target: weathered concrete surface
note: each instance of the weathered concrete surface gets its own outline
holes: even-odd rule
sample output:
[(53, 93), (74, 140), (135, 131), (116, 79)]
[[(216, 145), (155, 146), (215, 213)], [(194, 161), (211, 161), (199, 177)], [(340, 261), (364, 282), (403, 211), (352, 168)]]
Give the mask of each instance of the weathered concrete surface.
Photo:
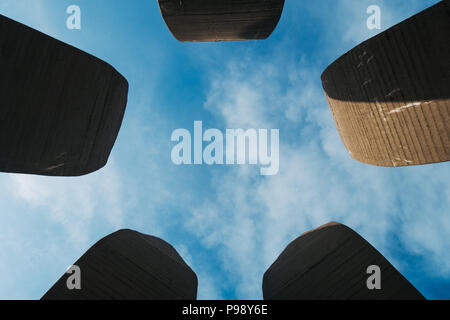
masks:
[(412, 17), (352, 49), (328, 67), (322, 75), (323, 86), (336, 124), (344, 144), (354, 159), (369, 164), (384, 166), (406, 166), (450, 161), (450, 1), (446, 0)]
[[(346, 300), (407, 299), (424, 299), (422, 295), (371, 245), (355, 232), (346, 226), (336, 223), (330, 223), (312, 231), (305, 233), (290, 244), (266, 272), (263, 281), (263, 290), (264, 298), (270, 300), (286, 299), (291, 300), (323, 300), (327, 299)], [(371, 276), (367, 272), (367, 268), (372, 265), (378, 265), (381, 269), (381, 290), (369, 290), (367, 286), (367, 279)]]
[(220, 41), (243, 40), (260, 40), (268, 38), (275, 28), (279, 21), (284, 7), (284, 0), (173, 0), (158, 0), (163, 17), (169, 29), (177, 40), (182, 41)]
[(192, 300), (196, 299), (197, 291), (197, 279), (196, 275), (171, 245), (160, 239), (130, 230), (121, 230), (102, 239), (92, 247), (75, 263), (81, 270), (81, 290), (69, 290), (66, 284), (69, 274), (63, 275), (55, 285), (43, 296), (43, 300), (129, 300), (133, 299), (146, 300), (173, 300), (177, 299)]
[(0, 172), (24, 173), (57, 176), (79, 176), (95, 171), (106, 164), (121, 125), (127, 101), (128, 83), (115, 69), (108, 64), (88, 54), (19, 23), (0, 15)]

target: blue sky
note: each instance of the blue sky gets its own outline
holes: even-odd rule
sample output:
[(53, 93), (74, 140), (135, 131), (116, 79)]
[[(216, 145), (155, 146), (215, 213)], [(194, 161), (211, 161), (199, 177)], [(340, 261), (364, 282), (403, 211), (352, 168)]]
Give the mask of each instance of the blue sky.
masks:
[[(37, 299), (94, 243), (102, 237), (120, 228), (129, 228), (160, 237), (173, 244), (199, 276), (199, 299), (261, 299), (262, 275), (288, 243), (304, 232), (330, 221), (338, 221), (351, 227), (368, 240), (429, 299), (450, 299), (450, 172), (448, 163), (406, 168), (380, 168), (359, 163), (351, 159), (339, 138), (321, 87), (320, 74), (336, 58), (379, 31), (366, 29), (367, 7), (374, 3), (381, 7), (383, 30), (433, 4), (437, 0), (345, 0), (287, 1), (281, 21), (272, 36), (266, 41), (214, 43), (179, 43), (171, 35), (163, 21), (156, 1), (56, 0), (1, 0), (0, 13), (35, 28), (107, 61), (126, 77), (130, 83), (129, 100), (123, 124), (108, 165), (98, 172), (80, 178), (56, 178), (25, 175), (0, 174), (0, 299)], [(205, 128), (280, 128), (280, 170), (277, 176), (260, 176), (256, 166), (175, 166), (171, 161), (171, 132), (179, 127), (193, 130), (194, 120), (201, 120)], [(68, 30), (65, 25), (67, 7), (72, 4), (80, 5), (82, 13), (82, 30)]]

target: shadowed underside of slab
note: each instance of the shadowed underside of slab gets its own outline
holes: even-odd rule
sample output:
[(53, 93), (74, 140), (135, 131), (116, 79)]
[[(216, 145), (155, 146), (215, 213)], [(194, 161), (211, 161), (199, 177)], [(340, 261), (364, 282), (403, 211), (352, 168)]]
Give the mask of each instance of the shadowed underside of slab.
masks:
[(369, 164), (384, 166), (405, 166), (450, 161), (450, 1), (446, 0), (410, 18), (356, 47), (338, 59), (325, 70), (322, 76), (323, 85), (337, 128), (346, 147), (354, 159)]
[(161, 239), (129, 230), (121, 230), (102, 239), (92, 247), (74, 264), (81, 269), (81, 290), (69, 290), (66, 284), (69, 274), (63, 275), (55, 285), (43, 296), (43, 300), (129, 300), (133, 299), (144, 300), (195, 300), (197, 293), (197, 276), (171, 245)]
[(284, 7), (284, 0), (173, 0), (158, 0), (163, 17), (168, 27), (176, 39), (180, 41), (220, 41), (243, 40), (260, 40), (268, 38), (275, 28), (279, 21)]
[[(268, 300), (274, 299), (301, 300), (330, 299), (345, 300), (408, 299), (424, 299), (420, 293), (373, 247), (353, 230), (341, 224), (332, 223), (304, 234), (290, 244), (268, 270), (264, 273), (263, 288), (264, 298)], [(369, 290), (367, 286), (367, 279), (371, 276), (367, 272), (367, 268), (373, 265), (379, 266), (381, 270), (381, 290)]]
[(84, 52), (19, 23), (0, 15), (0, 172), (24, 173), (57, 176), (77, 176), (93, 172), (106, 164), (121, 125), (127, 101), (128, 85), (127, 80), (108, 64)]

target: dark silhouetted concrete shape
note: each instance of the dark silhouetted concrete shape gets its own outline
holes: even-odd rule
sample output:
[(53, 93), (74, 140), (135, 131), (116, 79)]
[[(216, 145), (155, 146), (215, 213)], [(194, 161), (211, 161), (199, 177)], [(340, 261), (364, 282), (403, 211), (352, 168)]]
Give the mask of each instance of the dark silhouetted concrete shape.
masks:
[(359, 45), (338, 59), (325, 70), (322, 76), (323, 85), (337, 128), (346, 147), (354, 159), (365, 163), (382, 166), (399, 166), (416, 165), (450, 161), (450, 1), (446, 0), (433, 6)]
[(284, 0), (181, 0), (158, 0), (163, 17), (168, 27), (176, 39), (180, 41), (220, 41), (243, 40), (261, 40), (269, 37), (279, 22), (284, 6)]
[(102, 239), (93, 246), (74, 264), (80, 268), (81, 276), (80, 282), (81, 289), (68, 290), (67, 281), (72, 274), (65, 274), (58, 281), (43, 297), (44, 300), (188, 300), (197, 299), (197, 276), (170, 244), (158, 238), (129, 230), (121, 230)]
[[(264, 298), (268, 300), (284, 299), (289, 300), (368, 300), (384, 299), (388, 300), (417, 299), (425, 299), (422, 295), (372, 246), (359, 235), (348, 227), (337, 223), (330, 223), (310, 232), (304, 234), (291, 243), (281, 254), (264, 275), (263, 284), (263, 290)], [(367, 268), (374, 265), (380, 267), (380, 281), (381, 289), (369, 290), (367, 283), (372, 274), (367, 272)]]
[(56, 176), (80, 176), (97, 170), (106, 164), (121, 125), (127, 101), (128, 85), (127, 80), (108, 64), (84, 52), (10, 19), (0, 15), (0, 171), (5, 172), (36, 174)]

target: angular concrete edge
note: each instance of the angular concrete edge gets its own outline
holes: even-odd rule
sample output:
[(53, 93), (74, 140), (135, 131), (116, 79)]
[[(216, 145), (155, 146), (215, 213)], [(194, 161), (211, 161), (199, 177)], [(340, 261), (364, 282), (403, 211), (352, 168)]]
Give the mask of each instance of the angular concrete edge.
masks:
[(55, 176), (81, 176), (100, 169), (106, 164), (119, 132), (126, 108), (129, 84), (127, 80), (111, 65), (92, 55), (25, 25), (1, 15), (0, 17), (0, 171), (5, 172)]
[(322, 73), (323, 86), (333, 117), (342, 140), (353, 159), (367, 164), (392, 167), (418, 165), (450, 161), (450, 53), (450, 1), (444, 0), (362, 43), (339, 58)]
[(176, 40), (183, 42), (206, 42), (229, 41), (263, 40), (268, 38), (273, 32), (277, 26), (281, 18), (285, 0), (253, 0), (244, 2), (224, 0), (211, 1), (199, 0), (158, 0), (161, 14), (167, 27)]
[(159, 238), (127, 229), (122, 229), (103, 238), (97, 242), (79, 259), (74, 264), (81, 269), (81, 290), (68, 290), (66, 282), (71, 275), (66, 273), (54, 284), (42, 298), (42, 300), (195, 300), (197, 296), (198, 279), (191, 267), (185, 262), (172, 245)]
[[(331, 222), (316, 229), (306, 232), (289, 244), (272, 265), (268, 268), (263, 277), (263, 295), (266, 300), (415, 300), (421, 300), (425, 299), (413, 285), (391, 265), (389, 261), (363, 238), (349, 227), (335, 222)], [(365, 269), (371, 265), (378, 265), (381, 269), (381, 290), (369, 290), (366, 286), (368, 275)]]

